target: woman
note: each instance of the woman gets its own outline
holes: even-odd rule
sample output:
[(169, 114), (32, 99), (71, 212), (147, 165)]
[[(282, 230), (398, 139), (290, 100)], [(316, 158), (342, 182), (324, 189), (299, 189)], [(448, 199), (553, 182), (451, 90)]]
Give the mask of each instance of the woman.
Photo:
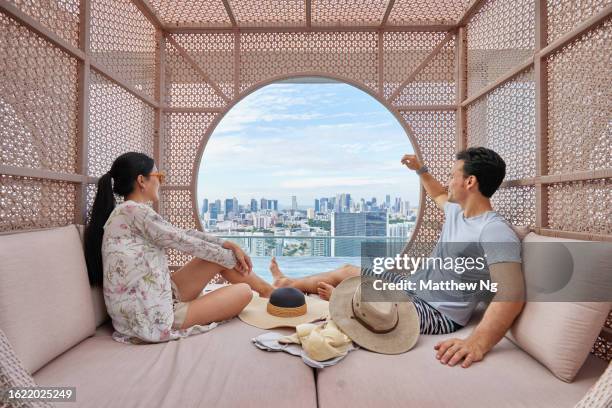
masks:
[[(90, 281), (94, 285), (103, 284), (104, 299), (115, 329), (113, 339), (127, 343), (162, 342), (203, 332), (215, 327), (212, 323), (234, 317), (248, 304), (252, 296), (251, 288), (266, 298), (274, 288), (252, 272), (251, 260), (238, 245), (196, 230), (183, 230), (173, 226), (156, 213), (147, 203), (159, 201), (159, 188), (165, 174), (157, 172), (154, 160), (142, 153), (129, 152), (117, 157), (109, 171), (99, 179), (97, 192), (85, 234), (85, 252)], [(195, 258), (170, 275), (165, 251), (168, 247), (193, 255)], [(205, 295), (201, 291), (218, 272), (232, 284)], [(114, 193), (124, 197), (124, 202), (116, 206)]]

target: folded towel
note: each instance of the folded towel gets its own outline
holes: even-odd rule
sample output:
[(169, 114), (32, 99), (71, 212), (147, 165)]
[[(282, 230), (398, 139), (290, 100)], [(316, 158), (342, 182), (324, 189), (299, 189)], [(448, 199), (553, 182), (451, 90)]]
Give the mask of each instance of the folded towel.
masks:
[[(253, 344), (260, 349), (268, 351), (283, 351), (296, 356), (300, 356), (305, 364), (314, 368), (322, 368), (334, 365), (340, 361), (351, 351), (356, 349), (352, 342), (341, 331), (339, 336), (334, 325), (330, 327), (329, 320), (322, 325), (306, 324), (297, 326), (295, 334), (288, 336), (275, 332), (266, 332), (252, 339)], [(337, 352), (331, 349), (337, 346)], [(335, 346), (329, 346), (331, 342)], [(318, 360), (330, 356), (324, 360)]]

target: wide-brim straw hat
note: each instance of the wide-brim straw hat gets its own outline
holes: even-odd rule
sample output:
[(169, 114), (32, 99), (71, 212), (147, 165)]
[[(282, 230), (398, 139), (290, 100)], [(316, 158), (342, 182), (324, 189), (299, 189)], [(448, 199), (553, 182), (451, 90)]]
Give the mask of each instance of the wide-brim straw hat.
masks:
[(290, 327), (294, 328), (298, 325), (326, 319), (329, 314), (329, 302), (315, 297), (305, 296), (306, 312), (300, 316), (284, 317), (270, 314), (268, 310), (268, 298), (263, 298), (254, 293), (253, 297), (248, 305), (242, 311), (238, 316), (242, 321), (250, 325), (263, 329), (269, 329), (281, 327)]
[[(417, 342), (420, 330), (420, 321), (414, 305), (406, 293), (404, 301), (374, 302), (365, 302), (361, 297), (362, 285), (372, 285), (370, 280), (358, 276), (345, 279), (333, 290), (330, 302), (330, 317), (342, 331), (360, 346), (371, 351), (386, 354), (399, 354), (410, 350)], [(393, 300), (400, 300), (397, 293), (393, 293)], [(385, 291), (378, 294), (385, 298)]]

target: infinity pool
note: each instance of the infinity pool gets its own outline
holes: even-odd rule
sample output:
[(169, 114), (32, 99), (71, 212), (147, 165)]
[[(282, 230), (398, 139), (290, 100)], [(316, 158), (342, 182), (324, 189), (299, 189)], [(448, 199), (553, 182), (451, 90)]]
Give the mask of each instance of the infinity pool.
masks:
[[(347, 263), (353, 264), (359, 266), (361, 263), (361, 257), (327, 257), (305, 256), (301, 257), (281, 256), (276, 257), (280, 269), (286, 276), (294, 278), (312, 275), (317, 273), (329, 271), (339, 267)], [(271, 257), (260, 257), (251, 257), (253, 264), (253, 271), (259, 275), (271, 284), (273, 280), (269, 268)]]

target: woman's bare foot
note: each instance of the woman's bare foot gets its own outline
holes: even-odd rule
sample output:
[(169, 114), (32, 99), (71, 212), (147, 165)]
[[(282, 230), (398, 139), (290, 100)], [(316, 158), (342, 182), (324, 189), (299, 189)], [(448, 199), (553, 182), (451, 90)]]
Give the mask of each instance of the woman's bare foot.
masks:
[(289, 286), (292, 284), (293, 280), (285, 276), (281, 271), (276, 261), (275, 257), (272, 257), (269, 268), (274, 280), (272, 285), (276, 288)]
[(318, 287), (317, 290), (318, 294), (321, 299), (329, 301), (330, 298), (333, 290), (334, 290), (334, 286), (331, 285), (325, 282), (322, 281), (318, 283)]

